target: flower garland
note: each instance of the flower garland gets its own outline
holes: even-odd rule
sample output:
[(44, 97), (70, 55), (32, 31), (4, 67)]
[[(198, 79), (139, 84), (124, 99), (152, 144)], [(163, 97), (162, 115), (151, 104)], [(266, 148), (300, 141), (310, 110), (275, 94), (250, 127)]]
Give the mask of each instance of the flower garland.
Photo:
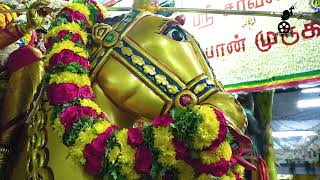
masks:
[(227, 125), (226, 120), (222, 112), (215, 108), (207, 105), (199, 105), (192, 107), (173, 109), (170, 113), (154, 118), (151, 124), (140, 123), (138, 127), (126, 129), (112, 124), (96, 103), (92, 101), (94, 97), (89, 76), (89, 59), (90, 37), (87, 32), (95, 23), (102, 23), (106, 15), (101, 5), (91, 0), (77, 0), (63, 8), (50, 28), (46, 38), (48, 50), (44, 57), (46, 72), (42, 82), (46, 87), (46, 93), (50, 106), (49, 117), (52, 128), (62, 138), (63, 142), (69, 149), (69, 155), (76, 163), (84, 166), (84, 170), (93, 175), (101, 174), (106, 177), (129, 179), (205, 179), (212, 176), (216, 179), (237, 178), (243, 178), (243, 170), (233, 162)]

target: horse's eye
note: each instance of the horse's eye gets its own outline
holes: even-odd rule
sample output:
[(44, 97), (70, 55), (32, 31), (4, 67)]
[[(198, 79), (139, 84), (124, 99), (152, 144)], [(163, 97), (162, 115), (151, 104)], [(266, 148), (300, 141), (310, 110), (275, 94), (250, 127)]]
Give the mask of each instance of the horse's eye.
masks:
[(177, 41), (179, 41), (183, 42), (187, 41), (187, 37), (183, 30), (178, 26), (176, 25), (172, 26), (170, 26), (165, 29), (162, 34), (167, 36)]

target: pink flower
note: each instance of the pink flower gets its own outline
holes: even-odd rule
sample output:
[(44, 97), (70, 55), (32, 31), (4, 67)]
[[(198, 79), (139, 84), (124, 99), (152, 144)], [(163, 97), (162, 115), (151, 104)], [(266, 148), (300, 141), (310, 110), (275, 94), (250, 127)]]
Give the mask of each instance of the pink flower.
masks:
[(78, 98), (95, 98), (95, 96), (91, 91), (91, 87), (87, 85), (85, 86), (84, 86), (80, 88), (79, 87), (78, 94)]
[(72, 62), (75, 62), (81, 65), (83, 68), (88, 69), (89, 69), (89, 63), (88, 59), (85, 58), (78, 55), (71, 50), (67, 49), (65, 49), (58, 53), (54, 54), (49, 61), (49, 63), (51, 67), (59, 64), (68, 64)]
[(55, 84), (50, 84), (47, 88), (47, 94), (49, 101), (51, 105), (63, 104), (77, 97), (78, 92), (78, 88), (75, 84), (69, 83), (65, 83), (57, 84), (53, 83)]
[(101, 112), (98, 116), (98, 118), (103, 119), (107, 119), (107, 117), (105, 113), (103, 112)]
[(83, 44), (84, 44), (83, 40), (80, 34), (76, 33), (77, 34), (73, 34), (71, 40), (71, 41), (75, 43), (79, 41)]
[(137, 149), (135, 156), (135, 160), (136, 162), (134, 167), (137, 172), (143, 174), (149, 174), (151, 169), (152, 163), (152, 153), (147, 146), (142, 146)]
[(112, 125), (106, 131), (101, 134), (89, 144), (90, 149), (91, 147), (91, 152), (95, 153), (96, 155), (100, 157), (100, 156), (104, 157), (105, 150), (106, 146), (106, 141), (112, 134), (117, 128), (118, 130), (118, 126)]
[(85, 166), (85, 171), (93, 175), (98, 175), (101, 169), (105, 151), (106, 147), (106, 141), (118, 127), (119, 126), (111, 125), (106, 131), (101, 134), (89, 144), (85, 146), (84, 151), (83, 149), (83, 154), (87, 160)]
[(227, 136), (227, 125), (226, 120), (222, 112), (216, 109), (214, 109), (214, 113), (216, 114), (219, 121), (220, 126), (219, 127), (219, 131), (218, 138), (211, 143), (211, 144), (206, 150), (214, 151), (226, 138)]
[(75, 84), (69, 83), (54, 84), (56, 83), (52, 84), (50, 84), (47, 89), (47, 94), (49, 101), (51, 105), (63, 104), (76, 98), (92, 98), (96, 97), (91, 92), (91, 88), (88, 86), (84, 86), (80, 88), (78, 88)]
[(230, 162), (231, 165), (234, 166), (237, 164), (237, 159), (233, 157), (231, 157)]
[(193, 163), (192, 163), (196, 172), (201, 173), (212, 174), (214, 176), (218, 176), (220, 177), (224, 175), (228, 172), (229, 168), (229, 162), (223, 159), (216, 163), (213, 163), (208, 165), (204, 164), (198, 159), (196, 160), (194, 160)]
[(79, 113), (80, 117), (84, 117), (88, 116), (93, 117), (97, 117), (97, 113), (96, 110), (90, 107), (82, 107), (78, 110), (80, 110)]
[(85, 171), (93, 175), (98, 175), (102, 167), (102, 163), (104, 158), (103, 156), (97, 156), (92, 150), (90, 146), (88, 145), (86, 145), (83, 151), (83, 155), (85, 156), (86, 160), (87, 160), (84, 169), (85, 167)]
[(68, 14), (66, 15), (71, 18), (71, 21), (78, 21), (80, 20), (87, 24), (88, 24), (88, 21), (84, 15), (77, 11), (73, 11), (72, 9), (68, 8), (64, 8), (63, 11), (64, 11)]
[(168, 115), (167, 114), (157, 117), (156, 116), (153, 120), (153, 125), (156, 127), (165, 127), (172, 123), (173, 123), (173, 121), (171, 117)]
[(130, 145), (135, 147), (141, 145), (143, 142), (142, 132), (141, 129), (137, 128), (132, 128), (128, 130), (128, 144), (130, 144)]
[(230, 168), (229, 165), (228, 161), (227, 161), (223, 159), (219, 161), (219, 162), (208, 165), (210, 166), (210, 173), (215, 176), (219, 176), (220, 177), (224, 175), (228, 172), (229, 168)]
[(174, 139), (173, 143), (176, 153), (176, 159), (180, 160), (179, 159), (185, 160), (183, 159), (189, 158), (189, 155), (187, 147), (184, 144), (184, 143), (176, 139)]
[(80, 106), (68, 106), (61, 114), (61, 124), (64, 125), (65, 129), (66, 132), (70, 131), (74, 122), (78, 121), (79, 116), (79, 112)]
[(63, 31), (59, 31), (57, 35), (58, 39), (61, 40), (65, 35), (69, 34), (69, 31), (67, 30), (61, 30)]
[(87, 161), (84, 166), (84, 170), (88, 173), (92, 175), (99, 175), (100, 171), (102, 167), (101, 162), (102, 164), (102, 159), (101, 161), (95, 160), (91, 160), (93, 161)]

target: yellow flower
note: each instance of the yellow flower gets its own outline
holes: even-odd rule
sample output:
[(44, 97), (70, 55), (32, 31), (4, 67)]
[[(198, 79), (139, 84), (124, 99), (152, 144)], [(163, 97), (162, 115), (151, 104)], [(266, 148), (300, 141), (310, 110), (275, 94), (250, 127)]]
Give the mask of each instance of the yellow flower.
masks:
[(200, 157), (203, 163), (208, 164), (215, 163), (221, 160), (222, 159), (224, 159), (228, 161), (231, 159), (232, 154), (232, 150), (228, 141), (225, 141), (219, 145), (214, 151), (204, 151), (200, 152)]
[(90, 107), (96, 110), (99, 115), (102, 111), (96, 103), (89, 99), (81, 99), (80, 102), (81, 106), (85, 106)]
[(199, 180), (203, 180), (214, 179), (212, 175), (208, 174), (202, 174), (196, 179)]
[(236, 177), (232, 174), (229, 176), (225, 175), (219, 178), (219, 180), (236, 180)]
[(65, 129), (63, 125), (61, 123), (60, 118), (56, 118), (52, 127), (54, 128), (54, 130), (57, 134), (59, 138), (62, 138), (65, 131)]
[(69, 153), (72, 158), (73, 159), (77, 162), (83, 165), (86, 161), (84, 157), (83, 158), (83, 153), (82, 153), (85, 146), (86, 145), (91, 143), (99, 134), (96, 133), (96, 129), (95, 128), (100, 126), (103, 126), (103, 128), (101, 127), (101, 131), (103, 132), (109, 128), (111, 124), (110, 123), (106, 123), (103, 121), (98, 121), (100, 122), (96, 122), (93, 127), (90, 127), (88, 128), (84, 131), (80, 132), (78, 138), (77, 138), (75, 143), (74, 146), (71, 147)]
[(90, 17), (90, 12), (87, 6), (83, 4), (77, 3), (70, 3), (65, 6), (66, 7), (67, 7), (75, 11), (77, 11), (84, 15), (86, 18), (90, 26), (94, 25), (92, 24), (94, 23), (90, 20), (89, 15)]
[(121, 153), (121, 154), (119, 157), (119, 162), (121, 163), (120, 170), (120, 174), (124, 175), (128, 179), (139, 179), (140, 177), (140, 175), (134, 170), (135, 160), (135, 149), (131, 148), (130, 144), (129, 146), (128, 143), (128, 129), (123, 129), (116, 134), (116, 139), (120, 145)]
[(74, 22), (70, 22), (70, 23), (65, 24), (58, 26), (57, 26), (53, 28), (47, 33), (46, 37), (48, 38), (52, 36), (57, 35), (60, 31), (65, 30), (67, 30), (73, 34), (78, 34), (76, 33), (80, 34), (81, 37), (85, 44), (87, 43), (87, 33), (83, 31), (78, 23)]
[(69, 72), (60, 72), (62, 73), (52, 74), (50, 75), (50, 79), (49, 84), (55, 83), (59, 84), (60, 83), (71, 83), (75, 84), (79, 87), (85, 86), (86, 85), (90, 86), (91, 83), (89, 77), (86, 75), (81, 75)]
[(176, 164), (175, 165), (175, 166), (178, 170), (179, 174), (178, 175), (178, 179), (181, 180), (193, 180), (194, 178), (194, 173), (195, 173), (192, 167), (184, 161), (180, 160), (178, 160)]
[(104, 120), (99, 123), (94, 124), (93, 128), (94, 128), (97, 134), (100, 134), (106, 131), (106, 127), (109, 127), (111, 124), (106, 120)]
[(107, 12), (104, 6), (97, 2), (97, 4), (98, 8), (101, 10), (104, 20), (107, 16)]
[(44, 56), (46, 60), (45, 62), (46, 64), (47, 65), (49, 61), (54, 54), (59, 53), (63, 50), (66, 49), (71, 50), (77, 54), (78, 55), (82, 57), (87, 58), (89, 57), (89, 53), (84, 49), (81, 47), (76, 46), (72, 41), (68, 40), (67, 40), (65, 41), (64, 41), (57, 43), (54, 44), (50, 52)]
[(209, 147), (214, 140), (218, 138), (220, 124), (215, 114), (211, 108), (207, 105), (204, 105), (200, 106), (195, 106), (194, 109), (197, 112), (202, 116), (202, 122), (198, 124), (197, 130), (195, 135), (193, 147), (196, 149), (200, 150), (206, 147)]
[(110, 161), (113, 165), (119, 156), (120, 154), (120, 148), (117, 146), (115, 146), (115, 147), (111, 149), (112, 150), (108, 153), (108, 157), (107, 157), (109, 161), (109, 163)]
[(239, 175), (242, 179), (244, 175), (244, 171), (246, 169), (242, 166), (238, 164), (233, 168), (235, 168), (234, 171), (239, 174)]
[(169, 127), (164, 127), (166, 128), (154, 128), (154, 147), (158, 149), (160, 152), (158, 159), (158, 162), (162, 164), (163, 166), (168, 167), (173, 166), (176, 162), (176, 158), (175, 160), (176, 153), (174, 147), (172, 143), (173, 136), (169, 130)]

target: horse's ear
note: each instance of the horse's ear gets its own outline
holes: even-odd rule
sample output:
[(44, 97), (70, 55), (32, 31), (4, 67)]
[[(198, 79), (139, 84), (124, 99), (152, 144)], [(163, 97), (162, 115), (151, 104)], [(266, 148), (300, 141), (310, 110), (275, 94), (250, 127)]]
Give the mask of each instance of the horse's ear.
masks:
[(179, 23), (182, 27), (184, 25), (186, 20), (186, 17), (183, 13), (182, 15), (176, 16), (174, 19), (179, 22)]

